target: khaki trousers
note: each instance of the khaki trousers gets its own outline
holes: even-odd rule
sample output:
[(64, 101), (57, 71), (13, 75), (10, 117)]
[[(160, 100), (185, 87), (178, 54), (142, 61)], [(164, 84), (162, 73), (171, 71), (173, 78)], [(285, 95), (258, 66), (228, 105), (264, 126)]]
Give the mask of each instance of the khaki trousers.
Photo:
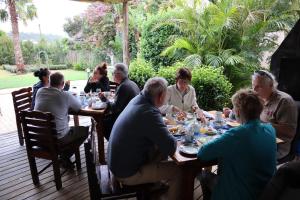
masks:
[(145, 165), (134, 175), (130, 177), (126, 178), (118, 178), (119, 181), (125, 185), (135, 185), (149, 183), (153, 183), (161, 181), (165, 181), (168, 183), (169, 187), (166, 197), (162, 197), (162, 199), (174, 200), (178, 200), (182, 199), (181, 197), (181, 193), (182, 173), (181, 169), (175, 162), (171, 161), (162, 161), (160, 162), (154, 163), (150, 163)]

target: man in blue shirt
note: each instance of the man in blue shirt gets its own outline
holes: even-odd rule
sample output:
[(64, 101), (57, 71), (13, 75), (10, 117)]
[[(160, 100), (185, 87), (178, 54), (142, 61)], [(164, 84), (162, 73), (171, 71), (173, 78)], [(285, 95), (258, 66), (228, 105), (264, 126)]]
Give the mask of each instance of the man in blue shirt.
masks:
[[(219, 138), (212, 141), (204, 145), (198, 152), (198, 158), (205, 161), (214, 160), (219, 159), (219, 169), (218, 176), (204, 171), (201, 176), (200, 180), (204, 195), (204, 199), (212, 199), (248, 200), (257, 199), (268, 182), (276, 170), (276, 144), (275, 129), (269, 124), (262, 124), (259, 119), (263, 106), (262, 102), (255, 92), (251, 90), (240, 90), (232, 97), (232, 101), (237, 118), (241, 122), (241, 126), (230, 130), (225, 133)], [(209, 183), (216, 183), (214, 187)]]
[[(175, 162), (171, 161), (161, 161), (162, 159), (172, 155), (176, 152), (177, 141), (169, 132), (163, 121), (162, 116), (158, 108), (164, 104), (167, 88), (167, 82), (162, 78), (153, 78), (148, 80), (142, 92), (131, 101), (117, 119), (112, 130), (108, 148), (108, 166), (117, 179), (126, 185), (133, 185), (158, 182), (162, 180), (167, 181), (169, 184), (167, 199), (173, 200), (180, 199), (181, 170)], [(158, 150), (160, 156), (154, 156)]]

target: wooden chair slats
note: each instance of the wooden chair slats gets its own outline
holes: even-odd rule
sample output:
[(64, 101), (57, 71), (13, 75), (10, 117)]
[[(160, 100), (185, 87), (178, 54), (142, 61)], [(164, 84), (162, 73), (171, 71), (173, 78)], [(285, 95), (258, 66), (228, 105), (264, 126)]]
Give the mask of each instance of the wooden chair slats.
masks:
[(30, 87), (26, 88), (23, 88), (16, 91), (14, 91), (13, 90), (12, 95), (16, 97), (20, 97), (20, 96), (28, 93), (32, 91), (32, 88)]
[(57, 190), (61, 189), (62, 185), (61, 177), (60, 172), (58, 156), (65, 150), (67, 150), (75, 153), (76, 163), (77, 170), (81, 168), (79, 148), (81, 144), (75, 145), (70, 145), (64, 149), (60, 149), (58, 144), (56, 134), (57, 136), (56, 128), (53, 115), (50, 113), (45, 113), (37, 111), (26, 111), (24, 110), (20, 112), (21, 117), (22, 127), (23, 127), (27, 153), (28, 158), (33, 182), (35, 185), (39, 184), (39, 180), (37, 168), (35, 160), (36, 157), (46, 159), (52, 161), (53, 168), (55, 181)]
[(49, 121), (53, 122), (54, 118), (52, 114), (51, 113), (43, 112), (35, 111), (31, 111), (33, 112), (26, 112), (26, 119), (33, 118), (31, 119), (40, 120)]
[(15, 104), (17, 105), (15, 106), (19, 106), (18, 107), (26, 104), (30, 104), (30, 106), (32, 101), (30, 100), (32, 99), (26, 98), (24, 99), (23, 99), (19, 101), (18, 100)]
[(34, 126), (45, 126), (49, 124), (50, 125), (53, 127), (55, 127), (55, 123), (54, 121), (52, 122), (48, 122), (44, 120), (34, 119), (28, 118), (26, 119), (28, 123)]
[(18, 107), (19, 110), (25, 110), (30, 109), (31, 105), (31, 103), (29, 103), (19, 106)]
[(146, 184), (144, 185), (140, 185), (136, 187), (135, 186), (131, 187), (121, 187), (120, 184), (110, 171), (107, 165), (100, 165), (96, 164), (95, 158), (97, 158), (95, 145), (94, 141), (93, 134), (84, 145), (86, 158), (86, 162), (88, 178), (88, 182), (89, 186), (90, 196), (92, 200), (107, 198), (108, 199), (121, 199), (135, 197), (139, 200), (144, 199), (145, 195), (144, 196), (145, 191), (150, 187)]
[(54, 136), (48, 135), (52, 133), (53, 133), (53, 129), (49, 127), (48, 128), (46, 127), (29, 126), (28, 126), (27, 125), (27, 130), (28, 132), (39, 133), (40, 136), (48, 137), (49, 138)]
[(49, 141), (43, 140), (30, 140), (30, 147), (32, 148), (34, 147), (42, 149), (45, 151), (49, 151), (51, 154), (50, 149), (51, 148), (53, 148), (49, 145)]
[(32, 98), (32, 88), (30, 87), (26, 88), (23, 88), (19, 90), (15, 91), (12, 92), (12, 95), (14, 107), (15, 112), (16, 122), (18, 133), (19, 141), (20, 145), (23, 145), (24, 143), (24, 139), (23, 132), (21, 124), (20, 111), (25, 110), (27, 110), (31, 108)]

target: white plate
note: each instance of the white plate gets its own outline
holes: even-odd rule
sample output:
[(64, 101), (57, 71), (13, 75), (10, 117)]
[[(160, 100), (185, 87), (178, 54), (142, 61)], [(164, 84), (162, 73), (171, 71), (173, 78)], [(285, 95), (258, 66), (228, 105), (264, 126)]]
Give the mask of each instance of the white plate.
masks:
[(191, 113), (187, 113), (187, 118), (186, 116), (187, 120), (190, 120), (194, 118), (194, 115)]
[(104, 102), (100, 102), (102, 103), (93, 103), (92, 105), (92, 109), (98, 110), (101, 109), (105, 109), (106, 107), (106, 103)]
[(180, 145), (179, 150), (180, 152), (190, 155), (197, 155), (198, 152), (200, 147), (195, 145)]

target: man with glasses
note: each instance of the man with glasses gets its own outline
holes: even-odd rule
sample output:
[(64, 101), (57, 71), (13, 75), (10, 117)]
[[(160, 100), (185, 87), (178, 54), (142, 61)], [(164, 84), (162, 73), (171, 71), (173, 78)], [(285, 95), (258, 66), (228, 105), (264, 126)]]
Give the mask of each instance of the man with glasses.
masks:
[(260, 117), (263, 122), (270, 122), (276, 130), (277, 137), (283, 140), (284, 143), (278, 145), (277, 155), (277, 159), (285, 157), (289, 152), (291, 147), (291, 143), (296, 133), (297, 121), (297, 108), (295, 103), (292, 97), (286, 93), (281, 91), (277, 90), (277, 82), (274, 76), (269, 72), (262, 70), (260, 70), (255, 72), (252, 76), (252, 87), (264, 101), (264, 108), (262, 113)]
[(113, 76), (114, 82), (115, 82), (119, 85), (115, 93), (114, 102), (109, 102), (107, 98), (105, 97), (103, 93), (99, 94), (102, 101), (107, 102), (108, 106), (106, 112), (107, 110), (108, 115), (105, 117), (104, 122), (104, 135), (107, 140), (109, 140), (110, 134), (111, 131), (114, 124), (114, 123), (120, 114), (125, 108), (132, 98), (139, 94), (140, 90), (136, 83), (128, 79), (128, 70), (127, 66), (121, 63), (119, 63), (115, 65), (115, 68), (113, 72)]

